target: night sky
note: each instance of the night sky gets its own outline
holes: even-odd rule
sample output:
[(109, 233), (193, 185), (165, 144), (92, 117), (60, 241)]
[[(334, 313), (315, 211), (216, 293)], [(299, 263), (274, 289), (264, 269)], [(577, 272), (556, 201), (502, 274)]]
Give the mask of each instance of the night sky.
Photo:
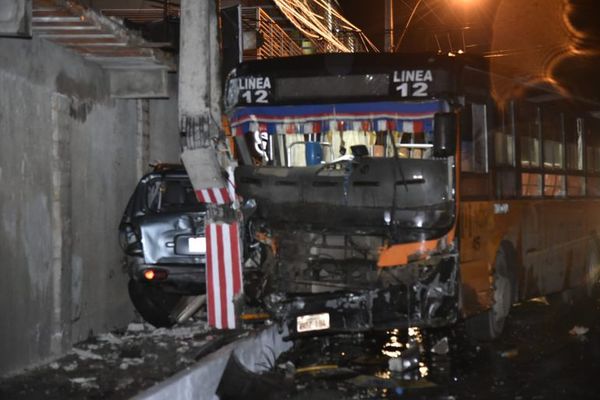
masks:
[[(523, 75), (548, 75), (548, 70), (559, 84), (573, 95), (600, 100), (600, 2), (595, 0), (499, 0), (422, 0), (400, 46), (399, 52), (444, 52), (462, 50), (471, 54), (503, 55), (497, 60), (523, 68)], [(385, 0), (339, 0), (347, 18), (358, 26), (383, 50)], [(409, 16), (418, 0), (394, 0), (395, 27), (397, 38), (404, 29)], [(554, 4), (556, 11), (554, 17), (545, 11)], [(565, 26), (571, 24), (576, 31), (565, 32)], [(543, 48), (534, 54), (528, 50)]]

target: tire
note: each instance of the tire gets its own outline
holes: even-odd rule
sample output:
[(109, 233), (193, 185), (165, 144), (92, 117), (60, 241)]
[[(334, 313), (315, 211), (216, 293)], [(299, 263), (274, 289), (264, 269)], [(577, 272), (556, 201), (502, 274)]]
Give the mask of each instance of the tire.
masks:
[(468, 335), (474, 339), (481, 341), (491, 341), (497, 339), (502, 333), (504, 329), (506, 318), (508, 317), (514, 296), (513, 291), (514, 284), (509, 273), (506, 252), (501, 246), (497, 253), (494, 267), (492, 288), (493, 294), (493, 303), (491, 308), (479, 314), (469, 318), (465, 322), (466, 331)]
[(160, 288), (139, 282), (131, 278), (128, 285), (129, 296), (134, 306), (144, 320), (157, 327), (170, 327), (174, 325), (175, 321), (171, 314), (183, 296), (164, 292)]

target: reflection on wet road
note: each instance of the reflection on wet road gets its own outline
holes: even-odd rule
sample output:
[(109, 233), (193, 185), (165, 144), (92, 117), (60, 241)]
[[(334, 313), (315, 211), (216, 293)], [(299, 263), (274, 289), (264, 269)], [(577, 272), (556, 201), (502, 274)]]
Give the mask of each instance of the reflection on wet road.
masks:
[(476, 343), (466, 337), (463, 327), (459, 324), (453, 328), (422, 331), (416, 328), (366, 334), (314, 338), (297, 341), (293, 349), (282, 355), (271, 373), (260, 376), (249, 374), (232, 361), (220, 387), (221, 399), (345, 399), (374, 399), (378, 398), (425, 399), (596, 399), (600, 397), (600, 308), (598, 303), (591, 302), (574, 307), (554, 305), (538, 300), (515, 306), (511, 312), (506, 331), (499, 341), (492, 343)]

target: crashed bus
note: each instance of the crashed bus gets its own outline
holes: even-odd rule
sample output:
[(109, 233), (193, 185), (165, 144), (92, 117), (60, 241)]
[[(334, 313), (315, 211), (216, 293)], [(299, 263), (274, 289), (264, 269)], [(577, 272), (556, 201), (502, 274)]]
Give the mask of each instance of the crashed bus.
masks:
[(241, 197), (246, 229), (245, 294), (249, 303), (265, 309), (272, 319), (286, 323), (290, 337), (406, 327), (441, 327), (465, 318), (468, 333), (481, 340), (499, 337), (512, 304), (520, 300), (577, 288), (593, 289), (597, 268), (597, 236), (600, 187), (600, 134), (598, 121), (561, 96), (544, 88), (522, 90), (521, 95), (497, 105), (490, 93), (490, 75), (484, 62), (461, 57), (385, 54), (330, 54), (246, 62), (230, 73), (225, 86), (225, 102), (237, 166), (235, 173), (236, 193)]

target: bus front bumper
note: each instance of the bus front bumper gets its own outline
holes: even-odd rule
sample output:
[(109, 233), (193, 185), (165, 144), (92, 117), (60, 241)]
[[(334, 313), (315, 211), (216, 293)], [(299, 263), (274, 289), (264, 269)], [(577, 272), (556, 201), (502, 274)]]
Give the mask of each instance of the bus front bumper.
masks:
[(450, 255), (433, 264), (401, 267), (402, 268), (418, 268), (416, 279), (408, 283), (397, 282), (384, 288), (311, 294), (280, 296), (271, 303), (271, 311), (278, 320), (282, 321), (287, 325), (290, 339), (297, 337), (324, 334), (350, 333), (398, 328), (417, 327), (434, 327), (447, 326), (457, 321), (459, 307), (458, 296), (458, 259), (456, 255)]

